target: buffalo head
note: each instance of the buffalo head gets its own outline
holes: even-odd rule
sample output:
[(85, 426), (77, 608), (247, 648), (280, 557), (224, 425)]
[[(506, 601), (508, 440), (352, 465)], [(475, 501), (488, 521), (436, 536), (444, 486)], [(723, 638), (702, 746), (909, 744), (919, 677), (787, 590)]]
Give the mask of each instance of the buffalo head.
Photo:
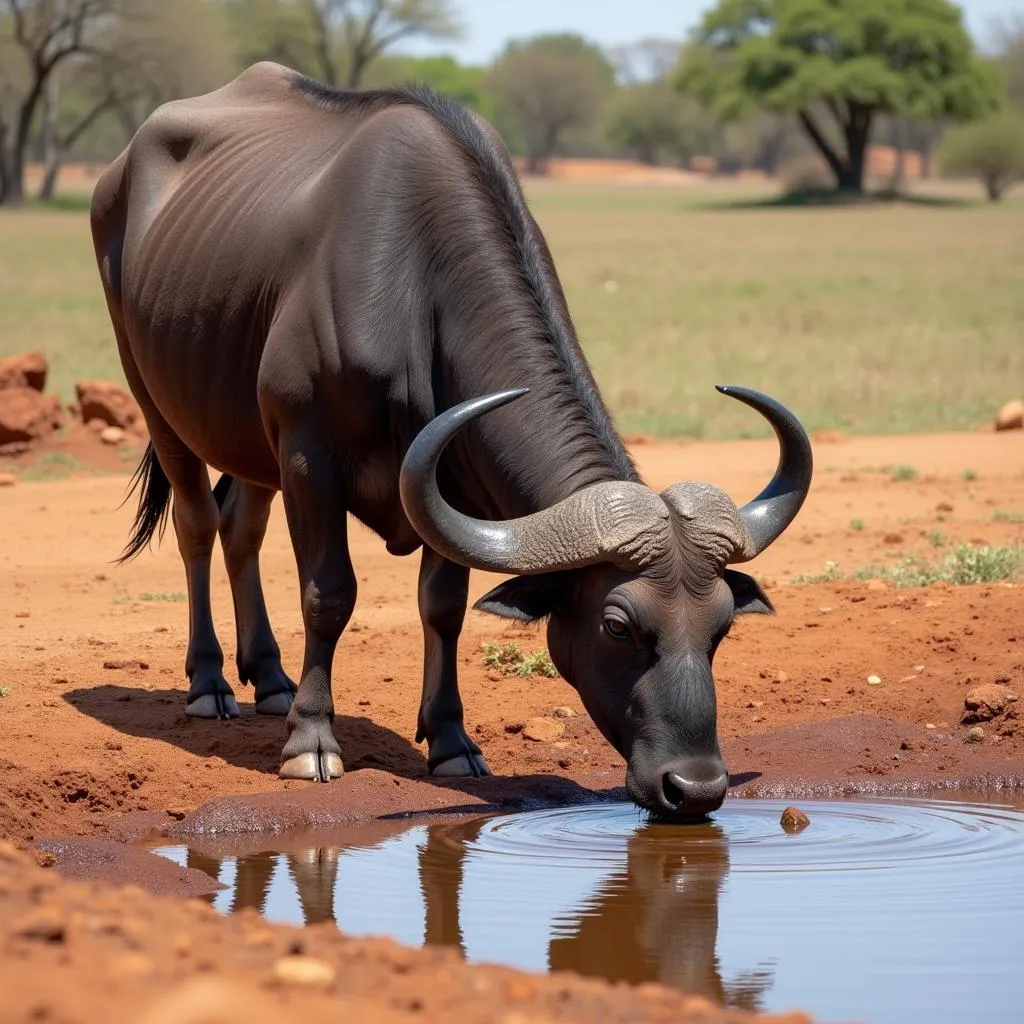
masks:
[(808, 492), (813, 466), (807, 435), (794, 416), (775, 400), (749, 389), (722, 386), (718, 390), (757, 409), (773, 425), (782, 451), (775, 475), (759, 496), (739, 509), (725, 493), (707, 483), (677, 483), (658, 494), (639, 482), (615, 481), (591, 485), (537, 514), (502, 522), (477, 520), (456, 511), (442, 498), (436, 480), (437, 463), (446, 444), (467, 422), (524, 394), (523, 388), (471, 400), (440, 414), (419, 433), (405, 456), (400, 479), (401, 498), (409, 519), (425, 542), (445, 557), (472, 568), (517, 574), (475, 603), (478, 609), (527, 622), (548, 618), (548, 648), (559, 673), (576, 689), (595, 724), (627, 761), (627, 788), (637, 804), (664, 817), (699, 817), (721, 806), (729, 781), (718, 743), (712, 661), (736, 614), (772, 612), (772, 606), (753, 578), (726, 566), (751, 559), (773, 542), (794, 519)]

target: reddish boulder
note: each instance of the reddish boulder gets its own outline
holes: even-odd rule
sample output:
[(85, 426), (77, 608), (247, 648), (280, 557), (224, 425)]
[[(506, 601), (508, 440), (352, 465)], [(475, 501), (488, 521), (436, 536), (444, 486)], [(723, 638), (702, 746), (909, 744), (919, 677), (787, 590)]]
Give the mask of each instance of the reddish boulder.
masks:
[(26, 352), (11, 357), (0, 359), (0, 390), (17, 387), (30, 388), (38, 392), (43, 392), (48, 371), (48, 361), (41, 352)]
[(32, 388), (23, 386), (0, 389), (0, 445), (31, 442), (48, 436), (63, 423), (59, 397), (51, 395), (47, 396)]
[(104, 425), (130, 429), (134, 427), (144, 428), (144, 421), (139, 407), (129, 392), (116, 383), (107, 381), (78, 381), (75, 386), (82, 419), (87, 424), (94, 420), (102, 421)]
[(997, 431), (1019, 429), (1024, 428), (1024, 400), (1016, 399), (1005, 403), (997, 412), (994, 425)]

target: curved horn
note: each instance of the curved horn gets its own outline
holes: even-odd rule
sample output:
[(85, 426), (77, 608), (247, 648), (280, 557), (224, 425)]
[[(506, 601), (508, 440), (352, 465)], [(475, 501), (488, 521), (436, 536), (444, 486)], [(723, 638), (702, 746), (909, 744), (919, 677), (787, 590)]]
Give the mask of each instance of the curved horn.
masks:
[(668, 533), (669, 511), (663, 500), (642, 484), (625, 481), (604, 482), (582, 489), (549, 509), (516, 519), (497, 522), (478, 520), (453, 509), (440, 494), (435, 475), (443, 450), (456, 433), (469, 422), (526, 394), (529, 389), (519, 388), (465, 401), (432, 419), (420, 432), (407, 450), (400, 473), (399, 492), (406, 515), (424, 542), (444, 557), (471, 568), (521, 574), (533, 574), (580, 567), (607, 561), (627, 567), (643, 566), (663, 551)]
[(773, 398), (749, 388), (719, 385), (717, 390), (750, 406), (762, 414), (772, 426), (780, 444), (780, 457), (774, 476), (760, 494), (740, 509), (740, 515), (751, 540), (750, 548), (731, 560), (735, 562), (748, 561), (776, 540), (795, 518), (809, 492), (813, 465), (811, 446), (807, 434), (793, 413)]

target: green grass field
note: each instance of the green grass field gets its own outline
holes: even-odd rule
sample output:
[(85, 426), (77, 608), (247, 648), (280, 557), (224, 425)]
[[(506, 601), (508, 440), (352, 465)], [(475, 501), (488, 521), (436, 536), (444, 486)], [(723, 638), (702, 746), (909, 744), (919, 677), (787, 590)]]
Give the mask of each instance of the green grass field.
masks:
[[(529, 187), (530, 203), (551, 244), (586, 353), (622, 431), (667, 436), (737, 437), (764, 433), (756, 417), (713, 392), (715, 382), (741, 383), (773, 393), (795, 410), (810, 429), (837, 428), (851, 434), (972, 428), (989, 420), (997, 405), (1019, 392), (1024, 375), (1024, 203), (1016, 199), (997, 208), (976, 202), (924, 202), (817, 208), (756, 205), (766, 194), (747, 185), (643, 188), (546, 183)], [(70, 399), (76, 378), (122, 378), (93, 258), (85, 211), (30, 209), (0, 213), (0, 355), (38, 347), (52, 360), (52, 387)]]

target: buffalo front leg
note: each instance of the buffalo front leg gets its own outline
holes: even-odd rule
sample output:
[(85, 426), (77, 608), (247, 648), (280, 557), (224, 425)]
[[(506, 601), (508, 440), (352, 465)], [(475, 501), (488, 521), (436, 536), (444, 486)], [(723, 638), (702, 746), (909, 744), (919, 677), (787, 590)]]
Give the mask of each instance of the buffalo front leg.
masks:
[(463, 709), (457, 678), (457, 648), (467, 606), (469, 570), (440, 556), (431, 549), (424, 546), (419, 576), (418, 601), (424, 636), (424, 671), (422, 696), (418, 719), (417, 742), (428, 741), (428, 770), (437, 776), (477, 776), (491, 774), (478, 746), (469, 738), (464, 728)]
[(287, 718), (289, 732), (279, 772), (282, 777), (325, 782), (344, 773), (339, 747), (332, 730), (334, 708), (331, 687), (332, 664), (337, 644), (351, 616), (356, 600), (356, 580), (348, 550), (345, 494), (331, 455), (313, 445), (304, 450), (285, 446), (281, 456), (283, 498), (298, 569), (305, 638), (304, 660), (299, 688)]
[(259, 553), (266, 532), (274, 491), (236, 479), (223, 478), (213, 492), (220, 506), (219, 528), (234, 605), (237, 638), (236, 661), (239, 678), (243, 683), (253, 683), (255, 690), (255, 709), (258, 714), (286, 715), (291, 707), (297, 687), (282, 669), (280, 649), (273, 634), (266, 607), (259, 567)]

